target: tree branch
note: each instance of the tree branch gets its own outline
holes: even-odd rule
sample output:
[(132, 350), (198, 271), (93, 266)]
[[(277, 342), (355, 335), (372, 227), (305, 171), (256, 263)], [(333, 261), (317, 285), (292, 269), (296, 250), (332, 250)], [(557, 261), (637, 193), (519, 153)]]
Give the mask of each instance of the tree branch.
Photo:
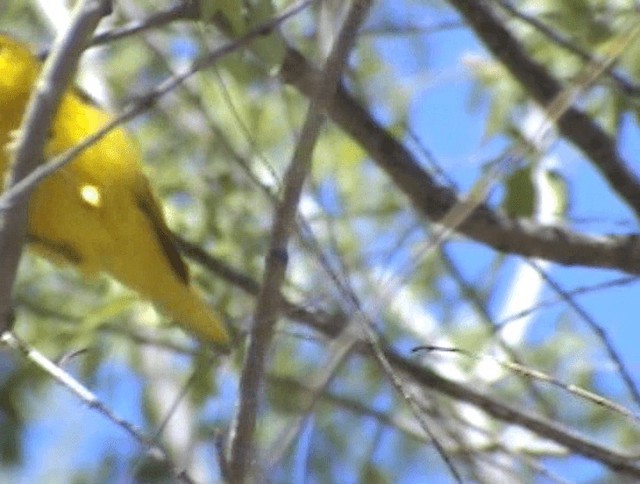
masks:
[[(397, 372), (425, 391), (435, 391), (456, 400), (467, 402), (481, 409), (496, 419), (525, 428), (540, 436), (554, 441), (577, 453), (594, 460), (618, 472), (640, 477), (640, 466), (635, 464), (635, 457), (617, 452), (574, 433), (557, 423), (524, 411), (520, 408), (506, 404), (501, 398), (488, 395), (468, 385), (453, 381), (441, 376), (425, 366), (417, 363), (405, 355), (397, 352), (381, 340), (380, 345), (385, 357)], [(322, 309), (315, 310), (302, 307), (281, 296), (287, 317), (300, 323), (313, 328), (329, 338), (335, 338), (351, 319), (350, 315), (338, 314), (333, 315)], [(247, 275), (237, 271), (222, 261), (209, 256), (201, 249), (185, 241), (180, 241), (181, 247), (186, 249), (187, 255), (222, 278), (251, 295), (257, 296), (259, 289), (258, 283)], [(354, 347), (359, 353), (373, 356), (371, 345), (363, 341)], [(583, 292), (586, 287), (577, 292)]]
[[(513, 219), (482, 203), (457, 229), (460, 234), (487, 245), (498, 251), (549, 260), (566, 266), (583, 266), (618, 270), (630, 274), (640, 274), (640, 238), (635, 235), (603, 235), (597, 236), (582, 234), (564, 227), (543, 225), (529, 219)], [(438, 221), (461, 200), (455, 190), (437, 183), (420, 165), (408, 149), (377, 122), (346, 90), (343, 86), (339, 86), (331, 103), (327, 107), (327, 115), (359, 144), (410, 200), (416, 210), (430, 220)], [(312, 96), (316, 85), (320, 82), (320, 71), (296, 50), (289, 47), (280, 74), (283, 80), (297, 88), (306, 97)], [(200, 2), (182, 2), (166, 11), (159, 12), (163, 22), (200, 19)], [(594, 152), (602, 154), (597, 158), (603, 165), (608, 163), (607, 153), (614, 152), (613, 164), (622, 168), (612, 140), (584, 114), (579, 114), (599, 135), (595, 139), (605, 138), (601, 147), (594, 141)], [(553, 86), (544, 90), (546, 99), (551, 99), (561, 90), (559, 84), (552, 79)], [(536, 63), (538, 71), (542, 71), (541, 83), (550, 76)], [(579, 137), (586, 142), (589, 135), (578, 132)], [(625, 179), (627, 171), (623, 168), (621, 176)], [(631, 193), (635, 190), (636, 183), (631, 183)], [(210, 20), (218, 24), (216, 16)], [(568, 117), (576, 110), (569, 110)], [(614, 166), (613, 171), (619, 173)]]
[[(499, 251), (550, 260), (565, 265), (579, 265), (615, 269), (634, 274), (640, 273), (640, 239), (636, 236), (591, 236), (578, 233), (563, 227), (542, 225), (532, 220), (511, 218), (490, 208), (485, 204), (480, 204), (457, 229), (459, 233), (490, 246)], [(398, 187), (410, 200), (418, 212), (433, 221), (438, 221), (461, 200), (455, 191), (436, 182), (419, 164), (405, 147), (382, 127), (344, 88), (340, 87), (328, 109), (329, 117), (364, 148), (377, 165), (386, 172)], [(283, 79), (308, 96), (319, 81), (319, 72), (298, 51), (289, 48), (281, 72)]]
[[(51, 58), (45, 63), (41, 76), (35, 86), (26, 110), (20, 130), (12, 165), (5, 187), (8, 190), (30, 174), (43, 160), (43, 147), (53, 118), (68, 84), (76, 69), (79, 58), (89, 39), (102, 17), (111, 12), (110, 0), (84, 0), (74, 9), (69, 27), (56, 40)], [(11, 293), (27, 231), (28, 199), (34, 185), (10, 200), (9, 207), (4, 210), (0, 232), (0, 312), (0, 331), (8, 329), (11, 316)]]
[(229, 451), (229, 476), (232, 482), (243, 482), (250, 471), (250, 464), (253, 452), (253, 439), (258, 409), (258, 401), (263, 383), (267, 353), (272, 339), (274, 327), (281, 309), (281, 288), (287, 268), (287, 247), (289, 238), (295, 226), (295, 219), (303, 185), (310, 170), (313, 151), (319, 135), (327, 104), (333, 96), (345, 65), (349, 53), (355, 41), (357, 31), (367, 15), (371, 0), (353, 0), (321, 75), (321, 82), (314, 88), (304, 124), (290, 164), (284, 177), (283, 196), (275, 211), (269, 251), (266, 260), (265, 272), (256, 305), (254, 320), (240, 382), (240, 404), (232, 427)]
[[(536, 101), (544, 107), (562, 94), (563, 86), (545, 68), (530, 57), (514, 36), (510, 33), (485, 0), (448, 0), (464, 18), (479, 38), (493, 54), (532, 97)], [(640, 217), (640, 179), (629, 168), (618, 152), (615, 142), (604, 130), (585, 113), (574, 107), (570, 106), (557, 122), (560, 133), (583, 152), (585, 156), (591, 160), (614, 191), (618, 193), (634, 212)]]

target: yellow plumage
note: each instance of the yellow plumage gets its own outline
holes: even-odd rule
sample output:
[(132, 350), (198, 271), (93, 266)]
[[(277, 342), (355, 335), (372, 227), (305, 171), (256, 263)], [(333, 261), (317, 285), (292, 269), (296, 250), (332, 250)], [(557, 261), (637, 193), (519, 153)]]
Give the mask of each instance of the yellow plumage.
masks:
[[(35, 189), (29, 202), (28, 228), (31, 247), (38, 253), (59, 264), (72, 264), (88, 277), (104, 271), (153, 302), (179, 323), (202, 339), (224, 346), (230, 341), (223, 322), (204, 302), (190, 283), (188, 270), (173, 242), (160, 207), (141, 168), (139, 151), (123, 129), (115, 129), (60, 170), (47, 178)], [(0, 35), (0, 148), (0, 180), (4, 179), (8, 163), (7, 144), (10, 140), (11, 132), (19, 127), (30, 93), (41, 70), (41, 64), (25, 45), (7, 36)], [(109, 115), (87, 102), (71, 89), (63, 98), (58, 112), (53, 121), (45, 152), (47, 158), (61, 154), (101, 128), (110, 121)]]

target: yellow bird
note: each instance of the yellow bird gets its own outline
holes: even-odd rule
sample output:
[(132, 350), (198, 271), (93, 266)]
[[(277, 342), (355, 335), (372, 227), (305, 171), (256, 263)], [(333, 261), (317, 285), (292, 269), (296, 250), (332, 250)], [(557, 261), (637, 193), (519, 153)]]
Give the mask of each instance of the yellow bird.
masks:
[[(139, 151), (124, 129), (114, 129), (98, 142), (84, 151), (68, 164), (47, 178), (35, 188), (29, 201), (28, 229), (30, 245), (37, 253), (58, 264), (72, 264), (89, 277), (105, 272), (154, 303), (177, 322), (205, 341), (225, 347), (229, 342), (229, 336), (222, 319), (209, 308), (191, 284), (188, 270), (172, 239), (160, 206), (141, 167)], [(13, 131), (19, 128), (30, 94), (43, 66), (25, 44), (0, 33), (0, 151), (0, 181), (4, 180), (9, 160), (7, 149)], [(63, 97), (59, 110), (53, 120), (45, 150), (46, 159), (61, 154), (97, 131), (111, 120), (110, 116), (87, 101), (74, 90), (69, 90)]]

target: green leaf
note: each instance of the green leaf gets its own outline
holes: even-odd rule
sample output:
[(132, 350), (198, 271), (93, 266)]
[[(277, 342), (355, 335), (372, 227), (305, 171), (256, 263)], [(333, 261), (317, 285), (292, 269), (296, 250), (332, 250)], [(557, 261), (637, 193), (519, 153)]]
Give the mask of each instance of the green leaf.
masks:
[(506, 193), (502, 205), (503, 209), (510, 215), (516, 217), (532, 217), (535, 209), (535, 191), (532, 179), (532, 167), (528, 166), (516, 171), (506, 179), (505, 186)]
[(219, 0), (217, 1), (208, 1), (200, 2), (200, 11), (202, 20), (207, 22), (217, 16), (225, 23), (230, 32), (235, 35), (239, 35), (245, 32), (245, 20), (242, 2), (238, 0)]

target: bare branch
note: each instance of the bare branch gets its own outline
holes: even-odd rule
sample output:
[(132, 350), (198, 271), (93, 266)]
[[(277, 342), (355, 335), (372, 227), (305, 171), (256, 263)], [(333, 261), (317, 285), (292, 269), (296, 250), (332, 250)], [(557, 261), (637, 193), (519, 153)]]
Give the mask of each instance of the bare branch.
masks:
[[(67, 85), (76, 69), (78, 59), (101, 18), (110, 12), (110, 2), (106, 0), (84, 0), (75, 7), (69, 27), (54, 43), (54, 54), (45, 65), (29, 101), (16, 145), (13, 164), (6, 182), (7, 189), (18, 183), (37, 167), (43, 161), (43, 146), (51, 123)], [(11, 316), (11, 292), (27, 231), (27, 203), (30, 189), (19, 198), (13, 200), (9, 209), (3, 212), (0, 234), (0, 320), (0, 330), (7, 329)]]
[[(578, 435), (555, 422), (542, 418), (510, 405), (495, 397), (483, 393), (477, 389), (448, 379), (417, 363), (387, 346), (384, 342), (379, 342), (385, 359), (390, 362), (394, 372), (399, 372), (413, 384), (418, 385), (425, 391), (436, 391), (453, 399), (469, 403), (483, 410), (488, 414), (501, 421), (524, 427), (540, 436), (554, 441), (577, 453), (601, 463), (616, 471), (640, 478), (640, 466), (636, 465), (634, 456), (618, 452)], [(336, 337), (350, 318), (346, 316), (332, 315), (324, 311), (307, 309), (282, 299), (288, 317), (312, 327), (330, 338)], [(224, 262), (208, 256), (203, 251), (192, 248), (186, 255), (193, 257), (204, 266), (249, 294), (257, 295), (258, 285), (256, 281), (226, 265)], [(360, 353), (371, 355), (371, 345), (363, 343), (355, 346)], [(582, 288), (568, 294), (582, 294), (587, 288)]]
[(266, 357), (273, 334), (273, 329), (281, 309), (280, 292), (287, 266), (287, 247), (289, 238), (295, 226), (297, 210), (303, 185), (310, 169), (312, 155), (324, 117), (325, 106), (333, 96), (352, 46), (355, 42), (357, 30), (366, 17), (371, 2), (367, 0), (353, 0), (348, 13), (329, 55), (319, 83), (310, 97), (310, 103), (302, 130), (290, 164), (284, 177), (282, 201), (278, 203), (275, 211), (269, 251), (266, 260), (265, 273), (256, 305), (254, 320), (240, 383), (240, 405), (235, 417), (230, 438), (229, 457), (230, 479), (235, 482), (243, 482), (250, 473), (250, 464), (253, 452), (253, 437), (258, 409), (258, 403), (264, 378)]
[[(504, 9), (515, 17), (532, 26), (546, 37), (559, 46), (572, 53), (584, 61), (591, 64), (603, 63), (603, 60), (598, 59), (592, 54), (555, 31), (540, 20), (532, 15), (527, 14), (519, 10), (508, 0), (494, 0)], [(617, 71), (612, 66), (608, 66), (605, 70), (607, 76), (614, 81), (623, 93), (629, 96), (637, 97), (640, 93), (640, 86)]]
[(20, 352), (25, 357), (34, 363), (45, 372), (89, 407), (101, 414), (132, 437), (156, 458), (166, 463), (175, 478), (184, 483), (194, 482), (186, 472), (177, 468), (171, 461), (165, 449), (152, 438), (147, 437), (131, 423), (118, 416), (111, 410), (93, 393), (61, 368), (29, 345), (19, 339), (11, 331), (5, 331), (0, 337), (0, 342), (6, 346)]
[[(457, 9), (487, 48), (492, 52), (531, 96), (539, 103), (545, 106), (553, 101), (563, 92), (563, 86), (545, 68), (530, 57), (519, 42), (507, 29), (494, 12), (486, 0), (450, 0), (449, 2)], [(571, 105), (558, 120), (557, 124), (561, 134), (577, 147), (591, 160), (614, 191), (618, 193), (634, 212), (640, 217), (640, 180), (620, 155), (613, 139), (595, 122), (587, 114)]]
[[(640, 241), (636, 235), (622, 236), (617, 235), (597, 236), (585, 235), (560, 226), (543, 225), (527, 219), (514, 219), (492, 209), (485, 204), (481, 204), (456, 228), (461, 234), (490, 246), (498, 251), (545, 259), (569, 266), (580, 265), (592, 267), (611, 268), (633, 274), (640, 274)], [(419, 164), (406, 147), (389, 133), (341, 86), (328, 109), (328, 116), (363, 147), (379, 167), (386, 172), (398, 187), (410, 200), (417, 211), (431, 220), (438, 221), (459, 203), (460, 197), (455, 191), (436, 182)], [(281, 71), (282, 78), (308, 96), (319, 81), (318, 72), (300, 53), (293, 49), (289, 49)]]

